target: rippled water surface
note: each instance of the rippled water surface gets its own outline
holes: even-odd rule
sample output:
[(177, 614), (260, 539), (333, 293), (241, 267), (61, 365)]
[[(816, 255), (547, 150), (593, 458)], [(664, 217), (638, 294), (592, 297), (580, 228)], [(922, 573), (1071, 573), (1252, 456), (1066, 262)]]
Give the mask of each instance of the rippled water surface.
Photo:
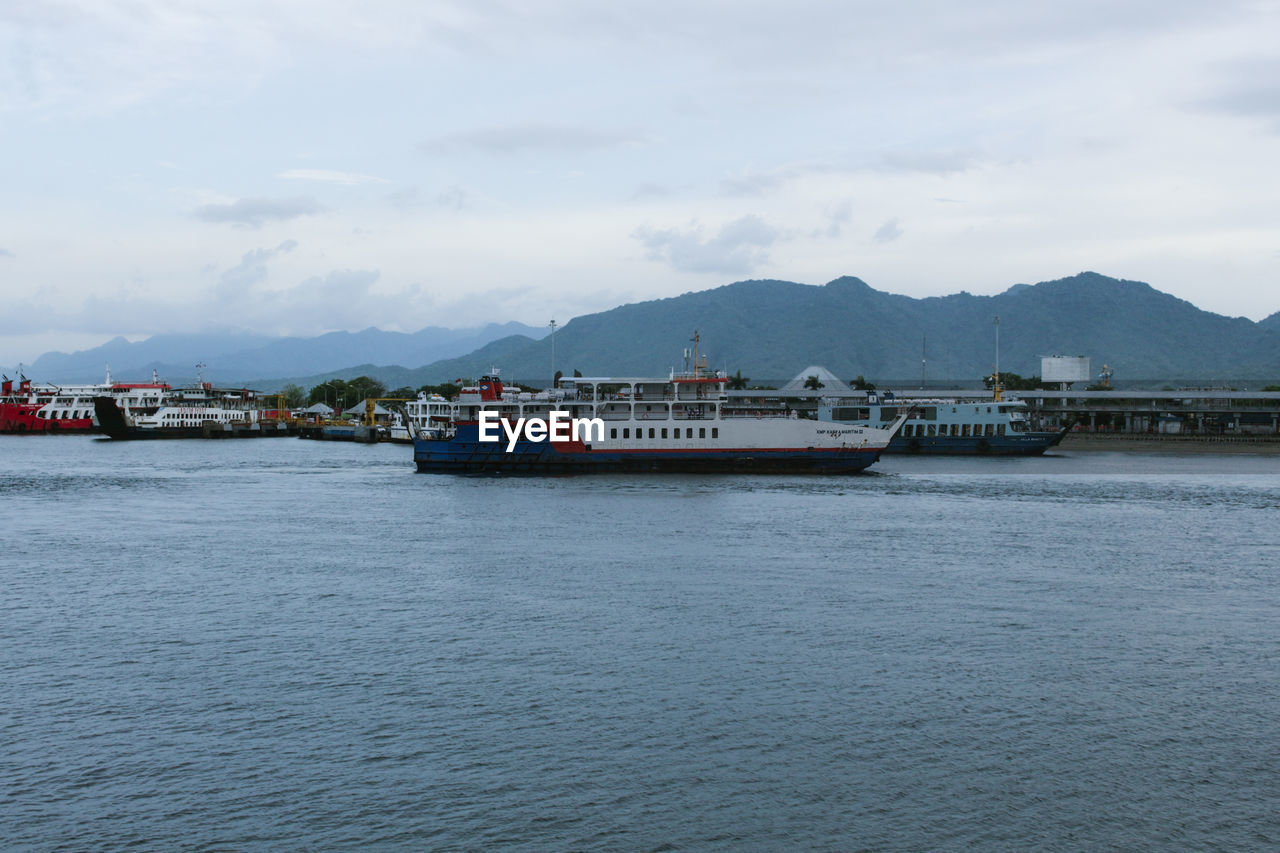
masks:
[(496, 479), (414, 474), (410, 448), (272, 440), (115, 443), (61, 436), (0, 438), (0, 770), (0, 827), (8, 849), (781, 850), (1277, 849), (1280, 832), (1280, 457), (1071, 453), (1030, 460), (885, 458), (866, 475), (842, 478), (634, 476)]

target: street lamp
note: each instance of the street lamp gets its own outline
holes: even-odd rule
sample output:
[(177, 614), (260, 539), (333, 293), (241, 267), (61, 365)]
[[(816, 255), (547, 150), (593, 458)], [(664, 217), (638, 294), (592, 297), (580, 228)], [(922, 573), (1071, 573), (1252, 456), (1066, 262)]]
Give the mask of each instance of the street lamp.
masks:
[(555, 365), (556, 361), (555, 354), (555, 331), (557, 323), (553, 318), (549, 323), (551, 331), (550, 335), (551, 347), (552, 388), (555, 388)]
[(1002, 397), (1000, 383), (999, 358), (999, 336), (1000, 318), (997, 314), (994, 318), (995, 334), (995, 363), (994, 388), (994, 399), (999, 402)]

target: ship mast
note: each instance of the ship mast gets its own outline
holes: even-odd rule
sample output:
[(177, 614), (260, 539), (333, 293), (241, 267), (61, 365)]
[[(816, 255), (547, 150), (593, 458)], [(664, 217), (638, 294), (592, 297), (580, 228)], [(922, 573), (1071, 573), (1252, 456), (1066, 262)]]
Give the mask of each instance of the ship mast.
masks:
[(1000, 382), (999, 359), (999, 336), (1000, 318), (997, 314), (994, 318), (995, 334), (995, 372), (993, 378), (994, 400), (998, 402), (1002, 399), (1002, 390)]

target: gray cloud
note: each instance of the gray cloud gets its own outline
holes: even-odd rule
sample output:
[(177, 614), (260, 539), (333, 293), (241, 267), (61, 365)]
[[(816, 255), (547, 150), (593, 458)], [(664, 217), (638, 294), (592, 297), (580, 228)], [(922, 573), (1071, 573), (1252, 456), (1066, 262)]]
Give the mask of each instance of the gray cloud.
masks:
[(894, 151), (885, 153), (880, 159), (880, 170), (894, 172), (914, 172), (932, 174), (943, 176), (964, 172), (979, 165), (983, 158), (978, 152), (971, 150), (941, 150), (937, 151)]
[(255, 249), (245, 254), (238, 265), (221, 273), (215, 292), (218, 299), (226, 299), (247, 293), (254, 287), (267, 279), (267, 262), (278, 255), (292, 251), (298, 244), (293, 240), (286, 240), (274, 249)]
[(1219, 64), (1215, 67), (1216, 76), (1211, 94), (1192, 101), (1188, 104), (1193, 110), (1213, 112), (1246, 117), (1280, 117), (1280, 83), (1275, 82), (1280, 78), (1280, 58), (1264, 57), (1253, 57)]
[(646, 142), (643, 137), (629, 133), (599, 131), (580, 127), (530, 124), (479, 129), (438, 137), (421, 143), (422, 150), (432, 153), (456, 153), (475, 152), (507, 155), (531, 151), (558, 152), (577, 152), (640, 145)]
[(208, 222), (229, 224), (241, 227), (259, 228), (265, 221), (284, 221), (321, 212), (325, 209), (312, 198), (306, 196), (282, 199), (246, 198), (227, 204), (215, 204), (199, 207), (193, 212), (196, 217)]
[(897, 240), (903, 233), (897, 218), (892, 218), (881, 225), (872, 238), (877, 242), (886, 243)]
[(813, 237), (820, 237), (835, 238), (840, 236), (844, 227), (852, 218), (852, 204), (847, 200), (828, 208), (825, 213), (828, 223), (826, 228), (813, 232)]
[[(260, 249), (246, 254), (238, 265), (223, 272), (214, 286), (200, 290), (189, 288), (180, 293), (174, 288), (164, 295), (111, 294), (91, 297), (71, 308), (39, 308), (51, 327), (75, 333), (128, 334), (154, 334), (156, 329), (193, 331), (217, 325), (277, 334), (318, 334), (337, 328), (386, 327), (389, 322), (403, 321), (411, 325), (426, 322), (425, 308), (431, 301), (416, 284), (398, 292), (378, 293), (371, 289), (381, 277), (380, 270), (333, 270), (282, 290), (264, 288), (266, 262), (293, 248), (293, 241), (287, 241), (274, 249)], [(38, 310), (29, 301), (21, 306), (26, 310)]]
[(445, 188), (438, 193), (436, 199), (438, 205), (455, 210), (461, 210), (467, 207), (469, 197), (467, 192), (464, 188), (455, 185)]
[(779, 240), (779, 232), (756, 215), (749, 215), (724, 225), (716, 235), (704, 239), (702, 226), (695, 225), (687, 230), (639, 228), (632, 235), (646, 247), (648, 258), (666, 263), (677, 270), (688, 272), (714, 272), (732, 274), (748, 273), (769, 260), (766, 248)]
[(721, 189), (723, 194), (731, 196), (761, 196), (775, 191), (783, 187), (793, 176), (774, 173), (770, 174), (755, 173), (721, 180)]
[(365, 174), (323, 169), (293, 169), (279, 173), (278, 177), (290, 180), (305, 180), (332, 183), (342, 185), (381, 184), (390, 183), (386, 179)]

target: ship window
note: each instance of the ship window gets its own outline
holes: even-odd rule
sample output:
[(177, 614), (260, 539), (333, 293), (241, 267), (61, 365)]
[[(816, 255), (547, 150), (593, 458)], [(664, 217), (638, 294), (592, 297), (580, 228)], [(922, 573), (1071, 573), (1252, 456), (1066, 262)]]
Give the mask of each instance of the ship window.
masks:
[(712, 427), (712, 437), (713, 439), (718, 438), (718, 428), (717, 428)]
[(989, 405), (986, 409), (987, 414), (992, 412), (992, 409)]
[(611, 432), (610, 437), (612, 439), (616, 439), (617, 437), (617, 428), (611, 428)]
[(984, 435), (989, 436), (993, 435), (993, 424), (986, 424), (984, 427)]
[(649, 438), (651, 439), (655, 438), (655, 429), (651, 427), (648, 431), (649, 433)]
[(997, 435), (1001, 436), (1005, 436), (1005, 424), (997, 424)]
[(623, 439), (630, 439), (630, 428), (623, 428)]
[(668, 429), (666, 428), (662, 428), (661, 431), (661, 438), (666, 439), (668, 438)]
[(699, 439), (706, 439), (706, 428), (699, 428)]
[(930, 437), (936, 436), (936, 424), (929, 424), (927, 427), (927, 435)]

